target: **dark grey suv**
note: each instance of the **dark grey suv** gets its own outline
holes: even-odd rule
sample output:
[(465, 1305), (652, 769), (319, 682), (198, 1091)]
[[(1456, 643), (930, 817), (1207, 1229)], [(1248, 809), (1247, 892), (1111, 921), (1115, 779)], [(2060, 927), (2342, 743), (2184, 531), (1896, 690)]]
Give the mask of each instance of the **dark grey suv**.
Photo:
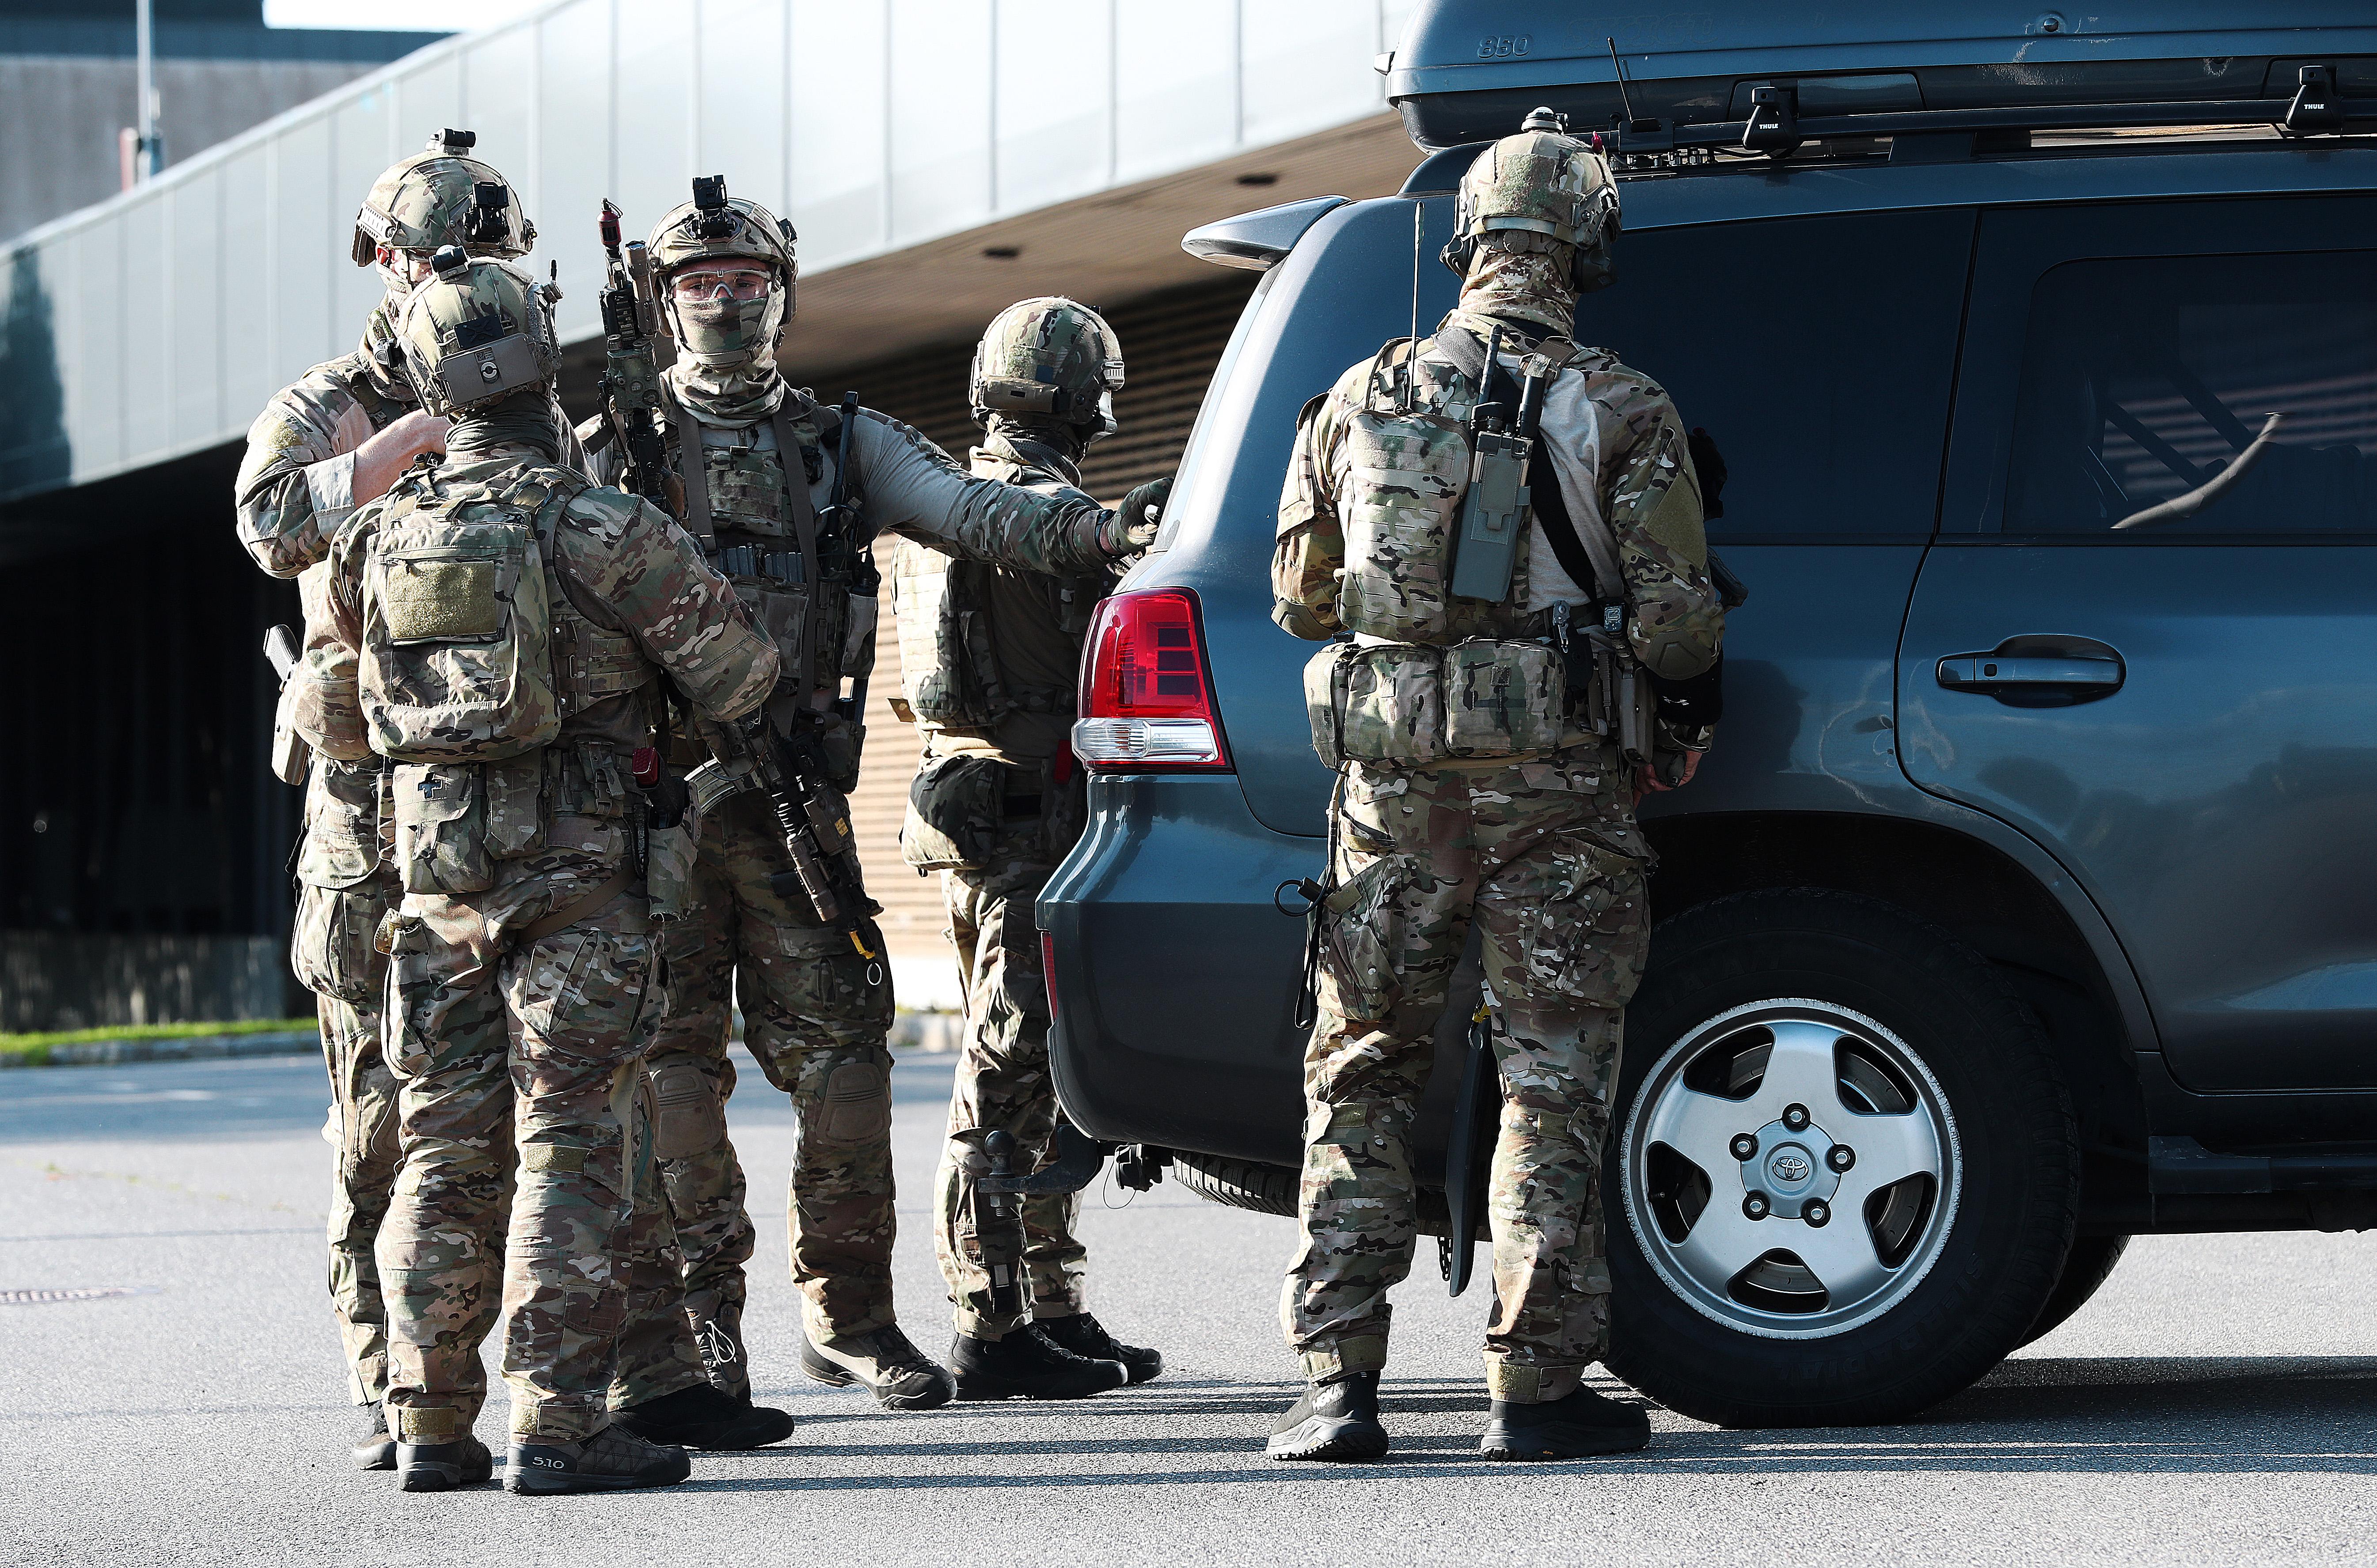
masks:
[[(1498, 23), (1509, 6), (1424, 5), (1393, 66), (1393, 92), (1427, 157), (1396, 198), (1303, 203), (1200, 230), (1190, 248), (1267, 271), (1215, 375), (1155, 554), (1104, 612), (1085, 669), (1079, 748), (1093, 766), (1093, 826), (1042, 901), (1064, 1104), (1092, 1136), (1174, 1150), (1177, 1178), (1216, 1200), (1291, 1213), (1300, 1138), (1300, 924), (1273, 911), (1278, 884), (1319, 872), (1330, 778), (1310, 752), (1297, 675), (1310, 650), (1270, 624), (1267, 571), (1275, 501), (1299, 406), (1411, 321), (1414, 205), (1422, 207), (1421, 329), (1451, 305), (1454, 280), (1437, 262), (1465, 159), (1540, 100), (1615, 134), (1625, 198), (1618, 286), (1586, 299), (1577, 332), (1658, 378), (1722, 453), (1728, 477), (1710, 536), (1753, 593), (1728, 625), (1726, 718), (1699, 781), (1645, 809), (1659, 860), (1650, 971), (1632, 1009), (1607, 1184), (1617, 1298), (1612, 1370), (1674, 1408), (1728, 1424), (1885, 1420), (1953, 1393), (2083, 1304), (2136, 1233), (2377, 1224), (2377, 31), (2356, 8), (2272, 40), (2170, 4), (2136, 37), (2043, 34), (1903, 44), (1904, 68), (1823, 73), (1747, 42), (1630, 38), (1622, 102), (1595, 22)], [(1811, 1112), (1787, 1172), (1732, 1152), (1789, 1105)], [(1438, 1073), (1420, 1139), (1437, 1182), (1453, 1073)], [(1822, 1224), (1744, 1200), (1780, 1182), (1826, 1201)]]

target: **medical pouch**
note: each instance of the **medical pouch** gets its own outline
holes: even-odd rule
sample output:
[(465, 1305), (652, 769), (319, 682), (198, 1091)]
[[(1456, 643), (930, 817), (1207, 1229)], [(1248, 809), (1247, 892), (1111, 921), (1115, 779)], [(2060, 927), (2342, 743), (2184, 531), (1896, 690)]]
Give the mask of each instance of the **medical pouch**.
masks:
[(1442, 653), (1444, 746), (1450, 755), (1465, 758), (1492, 758), (1556, 749), (1567, 722), (1568, 690), (1563, 660), (1552, 648), (1537, 642), (1477, 639), (1449, 647)]
[(494, 861), (487, 843), (485, 790), (483, 771), (476, 764), (400, 764), (393, 779), (396, 858), (407, 893), (461, 895), (485, 891), (494, 885)]

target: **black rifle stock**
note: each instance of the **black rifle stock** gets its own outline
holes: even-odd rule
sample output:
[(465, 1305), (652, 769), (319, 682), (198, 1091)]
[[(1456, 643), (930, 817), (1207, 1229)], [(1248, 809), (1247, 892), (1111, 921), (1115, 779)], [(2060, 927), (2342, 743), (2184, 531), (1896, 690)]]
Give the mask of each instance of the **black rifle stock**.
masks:
[(771, 888), (781, 898), (805, 897), (820, 922), (842, 932), (860, 956), (876, 961), (880, 955), (867, 944), (867, 922), (881, 908), (866, 893), (846, 799), (834, 784), (812, 720), (797, 719), (789, 734), (758, 716), (746, 721), (745, 736), (750, 746), (756, 779), (767, 797), (794, 869), (771, 876)]

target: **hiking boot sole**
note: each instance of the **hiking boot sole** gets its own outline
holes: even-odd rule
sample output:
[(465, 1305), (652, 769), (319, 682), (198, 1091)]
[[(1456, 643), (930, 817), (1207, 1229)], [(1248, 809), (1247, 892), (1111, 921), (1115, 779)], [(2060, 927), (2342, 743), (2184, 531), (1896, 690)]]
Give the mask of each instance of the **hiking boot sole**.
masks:
[(1368, 1461), (1384, 1457), (1390, 1450), (1390, 1439), (1383, 1426), (1374, 1421), (1341, 1417), (1313, 1416), (1286, 1431), (1272, 1434), (1265, 1450), (1272, 1459), (1285, 1461), (1348, 1462)]
[(401, 1465), (392, 1457), (388, 1468), (398, 1472), (400, 1489), (408, 1492), (436, 1492), (482, 1484), (493, 1478), (493, 1464), (491, 1455), (486, 1464), (434, 1462)]
[(636, 1436), (656, 1444), (681, 1446), (712, 1452), (753, 1451), (783, 1441), (794, 1432), (795, 1422), (788, 1413), (770, 1409), (754, 1410), (727, 1422), (710, 1426), (662, 1429), (620, 1418), (619, 1424)]
[(1488, 1433), (1481, 1442), (1481, 1454), (1487, 1460), (1500, 1461), (1542, 1462), (1600, 1456), (1640, 1451), (1648, 1445), (1649, 1433), (1613, 1431), (1584, 1432), (1556, 1441), (1532, 1439), (1513, 1440), (1506, 1434)]
[(503, 1487), (509, 1492), (526, 1495), (549, 1495), (643, 1489), (669, 1485), (686, 1480), (690, 1473), (690, 1465), (682, 1461), (660, 1471), (629, 1476), (595, 1475), (575, 1472), (541, 1470), (534, 1467), (508, 1467)]
[(1073, 1384), (1023, 1384), (1000, 1379), (956, 1374), (956, 1399), (962, 1402), (995, 1402), (1011, 1399), (1059, 1401), (1085, 1398), (1128, 1385), (1129, 1374), (1120, 1363), (1102, 1362), (1095, 1364), (1115, 1369), (1113, 1373)]

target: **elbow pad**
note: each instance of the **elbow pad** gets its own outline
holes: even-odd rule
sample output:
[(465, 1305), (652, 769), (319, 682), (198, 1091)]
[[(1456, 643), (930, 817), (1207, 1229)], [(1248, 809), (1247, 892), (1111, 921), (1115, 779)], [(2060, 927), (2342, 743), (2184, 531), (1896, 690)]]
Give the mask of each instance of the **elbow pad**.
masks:
[(1678, 680), (1664, 677), (1654, 671), (1649, 672), (1657, 719), (1678, 731), (1690, 731), (1714, 725), (1723, 717), (1723, 656), (1721, 652), (1702, 672)]

